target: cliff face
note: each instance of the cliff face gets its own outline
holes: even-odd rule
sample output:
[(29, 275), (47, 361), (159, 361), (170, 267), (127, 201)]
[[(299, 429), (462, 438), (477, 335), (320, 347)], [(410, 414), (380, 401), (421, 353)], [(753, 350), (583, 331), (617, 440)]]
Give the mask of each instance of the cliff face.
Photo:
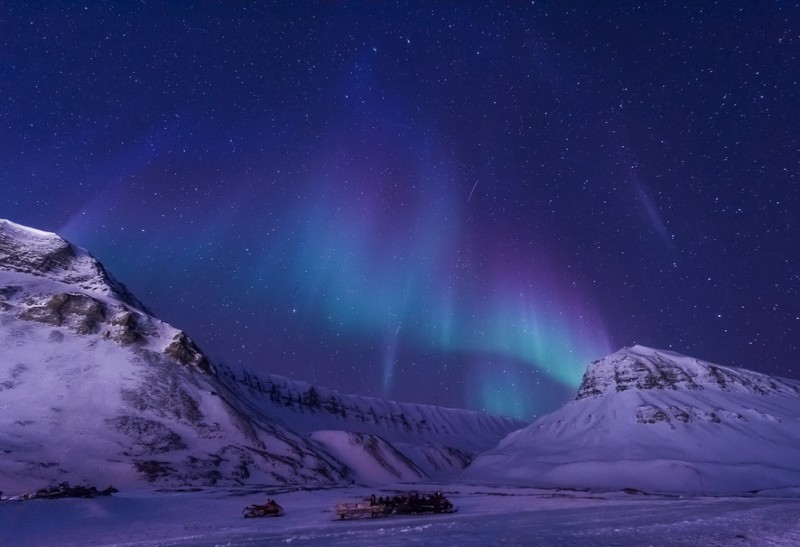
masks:
[(700, 390), (709, 389), (727, 392), (742, 392), (762, 395), (773, 394), (800, 394), (796, 382), (789, 382), (756, 372), (721, 366), (671, 352), (638, 346), (634, 346), (619, 351), (602, 359), (592, 362), (587, 368), (577, 394), (576, 400), (630, 390)]

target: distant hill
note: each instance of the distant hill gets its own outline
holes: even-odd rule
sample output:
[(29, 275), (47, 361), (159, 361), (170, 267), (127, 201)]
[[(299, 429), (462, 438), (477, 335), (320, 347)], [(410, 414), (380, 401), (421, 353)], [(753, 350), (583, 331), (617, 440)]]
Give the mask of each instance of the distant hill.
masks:
[(777, 378), (746, 370), (721, 366), (671, 352), (636, 346), (623, 349), (588, 366), (575, 400), (505, 438), (496, 448), (479, 456), (466, 471), (466, 475), (491, 481), (553, 487), (604, 489), (632, 488), (647, 491), (710, 494), (735, 494), (800, 487), (800, 382)]

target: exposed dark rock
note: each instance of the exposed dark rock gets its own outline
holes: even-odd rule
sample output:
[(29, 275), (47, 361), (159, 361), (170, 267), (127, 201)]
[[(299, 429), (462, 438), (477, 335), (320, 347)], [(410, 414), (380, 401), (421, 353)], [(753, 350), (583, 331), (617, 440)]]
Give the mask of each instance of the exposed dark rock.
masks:
[(71, 293), (60, 293), (51, 296), (43, 303), (38, 305), (34, 304), (19, 313), (19, 318), (27, 320), (31, 320), (55, 326), (65, 326), (81, 334), (89, 334), (99, 331), (99, 324), (105, 320), (106, 313), (104, 304), (87, 295)]
[(723, 423), (723, 417), (728, 421), (746, 421), (741, 414), (727, 411), (718, 408), (710, 410), (704, 410), (692, 405), (688, 405), (684, 407), (680, 407), (673, 405), (668, 405), (665, 409), (655, 405), (643, 405), (637, 408), (636, 415), (636, 422), (642, 424), (653, 424), (661, 422), (668, 423), (674, 430), (673, 421), (684, 423), (697, 422), (704, 422), (714, 424), (718, 424)]
[(164, 349), (165, 354), (176, 359), (182, 363), (195, 366), (208, 373), (212, 373), (212, 368), (208, 359), (195, 344), (183, 331), (179, 331), (174, 337), (172, 342)]
[(20, 290), (19, 287), (11, 286), (6, 286), (4, 287), (0, 287), (0, 311), (8, 311), (11, 307), (11, 305), (7, 303), (9, 299)]
[(59, 269), (65, 269), (76, 255), (73, 246), (65, 241), (55, 237), (47, 238), (48, 245), (40, 245), (33, 247), (27, 247), (20, 244), (20, 240), (14, 236), (13, 231), (0, 230), (0, 266), (17, 271), (39, 275)]
[(691, 421), (691, 416), (685, 410), (675, 406), (670, 405), (669, 410), (670, 414), (677, 420), (684, 423), (687, 423)]
[(174, 475), (177, 471), (168, 462), (153, 460), (142, 460), (138, 461), (135, 461), (134, 464), (138, 472), (142, 474), (148, 482), (154, 482), (159, 479)]
[(160, 422), (139, 416), (126, 415), (106, 420), (114, 429), (126, 435), (132, 443), (127, 453), (135, 456), (150, 455), (186, 449), (187, 445), (179, 435)]
[(784, 382), (759, 373), (720, 366), (681, 356), (675, 358), (668, 352), (662, 352), (637, 346), (633, 348), (626, 348), (609, 356), (591, 363), (585, 372), (575, 400), (593, 397), (598, 397), (610, 392), (622, 392), (630, 390), (672, 390), (683, 389), (692, 390), (715, 389), (723, 391), (744, 391), (760, 395), (766, 395), (772, 393), (800, 393), (800, 388), (796, 385)]
[(111, 325), (118, 327), (111, 337), (122, 345), (129, 345), (137, 342), (143, 338), (142, 334), (139, 331), (139, 323), (135, 314), (130, 311), (125, 311), (112, 318)]
[(669, 418), (666, 412), (658, 407), (651, 405), (644, 405), (637, 408), (636, 417), (637, 423), (644, 424), (654, 424), (660, 422), (669, 422)]

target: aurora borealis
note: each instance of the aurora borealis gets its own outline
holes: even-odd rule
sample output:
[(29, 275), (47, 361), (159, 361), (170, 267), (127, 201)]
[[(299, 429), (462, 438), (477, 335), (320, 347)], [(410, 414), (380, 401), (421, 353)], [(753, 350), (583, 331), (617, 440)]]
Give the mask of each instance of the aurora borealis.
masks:
[(797, 268), (798, 160), (798, 8), (779, 2), (689, 6), (627, 2), (501, 4), (469, 2), (313, 2), (107, 3), (7, 2), (2, 17), (3, 148), (0, 152), (0, 217), (58, 233), (92, 252), (161, 318), (188, 332), (216, 362), (283, 375), (363, 395), (492, 411), (525, 418), (551, 410), (573, 396), (587, 362), (636, 342), (722, 363), (792, 377), (800, 322), (800, 275)]

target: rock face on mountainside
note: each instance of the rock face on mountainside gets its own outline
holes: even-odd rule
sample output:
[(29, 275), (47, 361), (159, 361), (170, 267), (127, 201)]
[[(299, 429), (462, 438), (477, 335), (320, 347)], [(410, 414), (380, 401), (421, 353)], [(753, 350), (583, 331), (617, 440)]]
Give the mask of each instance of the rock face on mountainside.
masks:
[[(372, 476), (394, 481), (420, 472), (422, 476), (459, 471), (480, 448), (488, 448), (522, 423), (483, 414), (357, 398), (277, 377), (238, 376), (223, 367), (219, 371), (189, 336), (154, 317), (122, 284), (112, 278), (95, 258), (57, 236), (0, 219), (0, 491), (28, 490), (65, 481), (73, 483), (174, 486), (249, 483), (262, 484), (338, 484)], [(357, 424), (355, 407), (373, 420), (366, 431)], [(337, 457), (334, 453), (348, 446), (365, 457)], [(318, 394), (323, 398), (303, 401), (300, 392)], [(335, 430), (315, 437), (314, 430)], [(412, 433), (404, 430), (412, 421), (415, 429)]]
[(505, 438), (497, 448), (478, 457), (467, 470), (467, 476), (482, 476), (490, 480), (555, 487), (611, 489), (633, 488), (645, 491), (728, 494), (800, 487), (800, 382), (777, 378), (746, 370), (721, 366), (671, 352), (636, 346), (624, 349), (589, 365), (574, 401)]
[(657, 351), (638, 346), (620, 351), (611, 356), (591, 363), (585, 373), (577, 394), (577, 400), (631, 390), (683, 390), (694, 391), (713, 389), (724, 392), (745, 392), (758, 395), (779, 394), (798, 395), (799, 391), (796, 382), (787, 382), (767, 375), (745, 370), (721, 366), (666, 351)]
[(243, 396), (254, 409), (280, 423), (291, 424), (293, 429), (307, 434), (320, 430), (338, 430), (377, 435), (393, 443), (425, 444), (429, 445), (437, 444), (453, 448), (466, 455), (473, 455), (493, 447), (507, 434), (529, 424), (519, 420), (473, 411), (399, 402), (377, 398), (343, 394), (327, 388), (275, 375), (260, 375), (250, 372), (238, 374), (220, 366), (219, 377)]
[(358, 463), (358, 469), (354, 469), (357, 479), (367, 482), (390, 482), (416, 480), (420, 478), (443, 479), (456, 475), (478, 454), (493, 447), (507, 434), (528, 424), (518, 420), (472, 411), (406, 403), (339, 393), (333, 390), (276, 375), (258, 375), (251, 372), (236, 374), (224, 367), (218, 367), (218, 377), (245, 401), (250, 409), (273, 422), (285, 425), (295, 431), (310, 436), (351, 466)]
[(84, 250), (75, 246), (54, 234), (19, 225), (0, 218), (0, 269), (50, 280), (85, 291), (89, 291), (114, 298), (142, 311), (149, 313), (142, 303), (132, 295), (124, 285), (109, 275), (101, 264)]
[(260, 481), (266, 483), (312, 482), (334, 484), (351, 478), (351, 471), (314, 442), (279, 425), (259, 420), (243, 412), (233, 393), (217, 380), (209, 361), (187, 335), (154, 318), (124, 286), (111, 278), (94, 258), (55, 235), (0, 220), (0, 406), (4, 418), (0, 430), (0, 489), (31, 488), (61, 481), (172, 486)]

